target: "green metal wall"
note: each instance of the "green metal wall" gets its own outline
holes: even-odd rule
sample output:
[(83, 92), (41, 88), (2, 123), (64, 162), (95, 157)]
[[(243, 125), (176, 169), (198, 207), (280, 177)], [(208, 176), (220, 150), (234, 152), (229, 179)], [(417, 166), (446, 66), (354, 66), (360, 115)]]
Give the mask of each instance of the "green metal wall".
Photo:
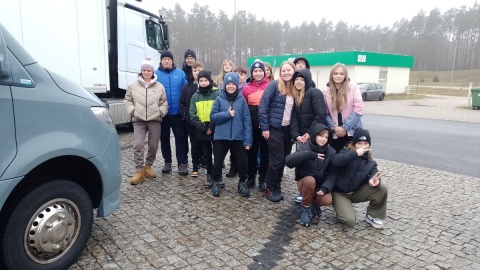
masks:
[(251, 57), (248, 58), (247, 65), (250, 66), (255, 59), (260, 59), (265, 62), (269, 62), (273, 67), (275, 62), (277, 67), (281, 65), (282, 62), (289, 59), (293, 59), (298, 56), (303, 56), (308, 60), (311, 66), (332, 66), (337, 63), (342, 63), (346, 65), (373, 66), (398, 67), (411, 68), (414, 66), (414, 57), (405, 55), (385, 54), (381, 53), (354, 51), (350, 51), (348, 52), (338, 52), (326, 53), (308, 54), (286, 55)]

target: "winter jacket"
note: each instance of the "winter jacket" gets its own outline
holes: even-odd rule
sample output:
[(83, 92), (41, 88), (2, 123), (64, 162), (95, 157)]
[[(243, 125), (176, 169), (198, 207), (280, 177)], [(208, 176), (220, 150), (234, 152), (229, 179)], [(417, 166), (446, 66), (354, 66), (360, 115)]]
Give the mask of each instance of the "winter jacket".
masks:
[(365, 184), (378, 172), (377, 163), (373, 160), (368, 160), (367, 154), (359, 157), (355, 150), (346, 149), (342, 149), (338, 154), (333, 157), (332, 161), (332, 165), (336, 167), (338, 171), (337, 175), (337, 179), (334, 190), (343, 193), (349, 193), (357, 191)]
[(196, 80), (194, 80), (192, 67), (187, 65), (185, 61), (184, 61), (182, 65), (182, 71), (184, 71), (188, 83), (192, 83)]
[[(344, 108), (342, 112), (343, 127), (347, 132), (349, 136), (353, 136), (356, 128), (362, 127), (361, 117), (363, 116), (364, 110), (364, 106), (359, 87), (355, 84), (349, 84), (349, 90), (347, 96), (347, 103)], [(327, 110), (327, 116), (326, 120), (328, 128), (333, 128), (334, 125), (338, 124), (338, 112), (333, 110), (332, 102), (331, 89), (327, 86), (324, 92), (324, 99), (326, 104)], [(334, 133), (334, 139), (338, 138)]]
[(182, 70), (177, 68), (174, 66), (168, 70), (164, 70), (161, 65), (155, 72), (157, 79), (165, 88), (166, 93), (169, 106), (168, 110), (168, 114), (172, 116), (180, 114), (180, 108), (179, 101), (183, 86), (187, 82), (185, 74)]
[(267, 87), (262, 96), (259, 108), (259, 119), (260, 127), (262, 131), (266, 131), (270, 129), (270, 127), (281, 128), (281, 125), (286, 102), (286, 95), (281, 94), (278, 88), (278, 79), (269, 83)]
[(190, 110), (189, 112), (191, 123), (197, 130), (197, 140), (213, 140), (213, 133), (209, 135), (206, 134), (208, 130), (215, 131), (215, 125), (211, 122), (210, 118), (210, 114), (215, 100), (219, 93), (218, 89), (210, 89), (207, 94), (202, 94), (199, 90), (192, 96), (190, 105), (189, 106)]
[[(306, 86), (306, 90), (304, 96), (302, 104), (299, 108), (295, 102), (293, 107), (292, 114), (290, 129), (292, 138), (295, 140), (298, 136), (302, 136), (306, 133), (310, 133), (311, 129), (318, 123), (327, 125), (326, 118), (326, 108), (323, 93), (319, 89), (311, 87)], [(311, 72), (307, 69), (303, 69), (297, 72), (304, 74), (305, 81), (311, 80)]]
[[(223, 89), (215, 100), (210, 115), (210, 120), (215, 126), (214, 140), (236, 140), (243, 141), (244, 146), (252, 146), (252, 132), (251, 119), (247, 103), (244, 97), (239, 93), (236, 99), (232, 102), (229, 101), (226, 96)], [(231, 117), (229, 110), (230, 106), (235, 110), (234, 117)]]
[(197, 92), (198, 88), (198, 84), (194, 81), (195, 82), (189, 82), (183, 86), (179, 101), (180, 111), (182, 117), (185, 121), (188, 127), (189, 126), (194, 126), (191, 122), (191, 117), (189, 112), (190, 110), (191, 99), (193, 95)]
[(142, 77), (140, 75), (139, 78), (128, 86), (126, 92), (124, 100), (125, 107), (133, 122), (144, 121), (160, 121), (167, 113), (169, 107), (166, 96), (165, 89), (162, 84), (157, 82), (155, 76), (154, 76), (149, 84), (146, 84)]
[(296, 152), (286, 156), (286, 166), (290, 168), (295, 167), (295, 180), (297, 181), (307, 176), (311, 176), (315, 178), (317, 190), (323, 187), (324, 192), (328, 193), (332, 191), (336, 180), (336, 170), (330, 170), (331, 165), (330, 164), (333, 157), (336, 153), (336, 150), (331, 147), (327, 144), (324, 148), (324, 159), (319, 159), (318, 156), (319, 151), (315, 141), (315, 137), (318, 132), (325, 129), (328, 130), (326, 126), (322, 124), (317, 124), (312, 129), (310, 134), (311, 138), (310, 142), (305, 144), (299, 144)]
[(260, 128), (259, 119), (259, 107), (261, 99), (265, 90), (269, 83), (268, 77), (265, 76), (262, 81), (258, 82), (254, 80), (247, 84), (243, 89), (242, 94), (247, 101), (252, 121), (252, 128)]

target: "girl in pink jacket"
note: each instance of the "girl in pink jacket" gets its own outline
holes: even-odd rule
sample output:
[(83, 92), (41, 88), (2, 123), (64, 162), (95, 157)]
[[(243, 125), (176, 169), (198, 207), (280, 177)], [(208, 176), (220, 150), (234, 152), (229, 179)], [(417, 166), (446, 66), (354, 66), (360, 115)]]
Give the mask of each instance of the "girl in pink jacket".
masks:
[(338, 152), (343, 149), (346, 144), (351, 141), (356, 128), (362, 127), (361, 118), (364, 112), (364, 107), (360, 89), (356, 84), (350, 83), (346, 66), (340, 63), (336, 63), (332, 68), (329, 77), (329, 82), (326, 89), (324, 91), (324, 98), (327, 109), (327, 126), (332, 130), (333, 136), (333, 140), (330, 145)]

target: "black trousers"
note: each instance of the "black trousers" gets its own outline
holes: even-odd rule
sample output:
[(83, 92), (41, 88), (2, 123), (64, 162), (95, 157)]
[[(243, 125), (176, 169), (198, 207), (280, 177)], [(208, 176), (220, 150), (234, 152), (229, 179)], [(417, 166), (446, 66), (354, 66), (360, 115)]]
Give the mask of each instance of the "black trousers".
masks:
[[(210, 140), (202, 140), (198, 141), (200, 142), (202, 150), (203, 156), (204, 161), (207, 168), (207, 175), (212, 175), (212, 171), (213, 163), (212, 159), (213, 147), (213, 142)], [(193, 151), (193, 146), (192, 148), (192, 153)]]
[(218, 140), (213, 142), (214, 160), (212, 179), (215, 181), (220, 181), (222, 178), (222, 166), (227, 153), (230, 149), (230, 153), (236, 157), (239, 174), (240, 181), (245, 181), (247, 178), (247, 173), (248, 167), (247, 163), (248, 159), (243, 145), (243, 141)]
[[(190, 138), (191, 157), (192, 163), (194, 166), (198, 166), (198, 164), (203, 163), (202, 156), (202, 147), (200, 142), (197, 138), (196, 132), (196, 128), (192, 126), (187, 126), (188, 137)], [(188, 153), (188, 148), (187, 151)]]
[(256, 176), (257, 172), (257, 159), (259, 148), (260, 150), (260, 166), (258, 169), (259, 179), (265, 179), (268, 167), (268, 147), (267, 140), (262, 136), (262, 132), (260, 128), (253, 128), (252, 131), (253, 138), (253, 142), (252, 146), (250, 150), (246, 150), (248, 158), (248, 178), (252, 178)]
[(289, 126), (283, 126), (280, 128), (269, 128), (270, 135), (267, 141), (269, 150), (269, 161), (268, 168), (266, 176), (266, 184), (268, 189), (272, 191), (281, 192), (281, 183), (283, 175), (283, 171), (285, 163), (285, 157), (291, 153), (292, 148), (292, 144)]

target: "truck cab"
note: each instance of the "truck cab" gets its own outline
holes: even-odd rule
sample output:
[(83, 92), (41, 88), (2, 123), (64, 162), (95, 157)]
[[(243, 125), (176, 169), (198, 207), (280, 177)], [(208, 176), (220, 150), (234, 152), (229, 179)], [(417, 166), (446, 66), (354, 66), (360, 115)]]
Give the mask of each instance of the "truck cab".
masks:
[(44, 67), (71, 80), (99, 97), (109, 108), (115, 124), (124, 124), (130, 122), (130, 118), (125, 109), (123, 99), (128, 85), (137, 79), (140, 62), (149, 56), (158, 65), (161, 52), (169, 48), (168, 27), (156, 8), (160, 6), (160, 0), (51, 0), (47, 1), (29, 0), (10, 0), (2, 2), (0, 9), (0, 18), (2, 23), (23, 47)]
[(100, 99), (79, 85), (41, 66), (0, 23), (0, 221), (0, 269), (66, 269), (76, 261), (85, 247), (92, 230), (94, 211), (98, 217), (104, 217), (113, 213), (120, 206), (120, 187), (121, 181), (120, 160), (121, 154), (118, 137), (109, 111)]

